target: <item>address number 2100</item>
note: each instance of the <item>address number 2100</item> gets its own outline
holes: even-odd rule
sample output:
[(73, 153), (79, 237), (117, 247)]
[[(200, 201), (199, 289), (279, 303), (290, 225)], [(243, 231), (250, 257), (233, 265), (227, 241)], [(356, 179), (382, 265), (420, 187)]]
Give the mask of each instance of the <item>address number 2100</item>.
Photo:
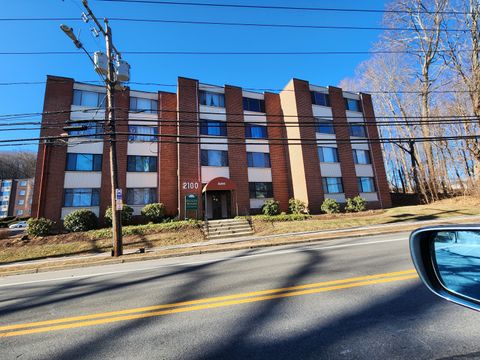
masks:
[(194, 190), (199, 189), (199, 183), (197, 182), (183, 182), (182, 187), (185, 190)]

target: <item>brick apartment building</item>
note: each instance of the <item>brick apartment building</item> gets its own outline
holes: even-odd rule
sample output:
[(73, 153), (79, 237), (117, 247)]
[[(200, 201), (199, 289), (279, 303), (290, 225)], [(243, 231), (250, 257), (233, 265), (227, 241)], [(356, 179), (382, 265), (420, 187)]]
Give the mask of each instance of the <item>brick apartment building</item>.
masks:
[[(136, 215), (146, 203), (161, 202), (165, 204), (168, 214), (213, 219), (258, 212), (266, 199), (278, 199), (282, 212), (287, 210), (289, 197), (305, 201), (312, 213), (319, 213), (324, 198), (333, 198), (341, 202), (360, 194), (371, 208), (386, 208), (391, 204), (380, 143), (364, 141), (368, 138), (379, 138), (370, 95), (344, 92), (340, 88), (314, 86), (303, 80), (292, 79), (281, 93), (256, 93), (234, 86), (214, 86), (179, 77), (177, 93), (133, 91), (128, 88), (116, 94), (119, 181), (125, 203), (134, 208)], [(44, 104), (42, 136), (61, 136), (65, 126), (89, 124), (87, 129), (69, 131), (69, 139), (39, 144), (32, 214), (58, 221), (77, 208), (89, 208), (101, 217), (110, 203), (108, 142), (104, 140), (102, 125), (105, 119), (105, 91), (104, 87), (75, 82), (72, 78), (48, 76)], [(197, 195), (199, 208), (195, 214), (186, 209), (185, 196)]]
[(5, 179), (0, 181), (0, 218), (11, 216), (26, 217), (31, 216), (31, 207), (33, 198), (34, 186), (34, 179)]

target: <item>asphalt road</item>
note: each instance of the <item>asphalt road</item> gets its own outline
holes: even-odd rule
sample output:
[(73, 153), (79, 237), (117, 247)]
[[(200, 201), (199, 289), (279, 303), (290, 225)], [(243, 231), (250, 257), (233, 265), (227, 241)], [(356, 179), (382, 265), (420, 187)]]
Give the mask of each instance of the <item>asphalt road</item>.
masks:
[(416, 277), (408, 252), (407, 233), (323, 242), (301, 246), (238, 251), (159, 260), (0, 278), (0, 359), (310, 359), (467, 359), (480, 358), (480, 314), (445, 301), (428, 292)]

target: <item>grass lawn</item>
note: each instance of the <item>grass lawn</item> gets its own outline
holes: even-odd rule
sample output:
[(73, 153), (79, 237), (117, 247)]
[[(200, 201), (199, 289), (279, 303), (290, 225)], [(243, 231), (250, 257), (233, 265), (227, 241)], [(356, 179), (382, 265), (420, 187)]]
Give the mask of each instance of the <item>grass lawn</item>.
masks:
[[(316, 215), (307, 220), (297, 221), (266, 221), (259, 217), (253, 216), (253, 224), (257, 235), (281, 234), (282, 233), (321, 230), (338, 229), (378, 224), (390, 224), (415, 221), (440, 219), (455, 216), (480, 215), (480, 198), (472, 197), (458, 197), (426, 205), (400, 207), (384, 210), (367, 211), (355, 214)], [(91, 254), (109, 252), (112, 246), (111, 233), (109, 229), (102, 229), (87, 232), (55, 235), (42, 238), (36, 238), (25, 241), (18, 236), (0, 239), (0, 264), (6, 264), (17, 261), (74, 255)], [(151, 248), (179, 244), (194, 243), (204, 240), (198, 223), (185, 221), (168, 223), (133, 226), (124, 227), (124, 249)]]
[[(24, 260), (42, 259), (48, 257), (57, 257), (71, 255), (95, 254), (110, 251), (112, 247), (111, 229), (100, 229), (86, 232), (55, 235), (24, 241), (18, 236), (0, 240), (0, 264), (4, 264)], [(203, 235), (197, 223), (184, 221), (170, 223), (127, 226), (123, 228), (124, 235), (123, 239), (124, 249), (150, 248), (164, 246), (202, 241)]]
[(399, 207), (383, 210), (376, 210), (353, 214), (315, 215), (309, 219), (304, 221), (287, 221), (277, 222), (265, 221), (261, 219), (263, 217), (253, 217), (253, 222), (256, 234), (261, 235), (275, 234), (306, 231), (339, 229), (379, 224), (390, 224), (415, 221), (432, 220), (458, 216), (476, 215), (480, 215), (480, 198), (467, 196), (443, 200), (427, 205), (409, 206)]

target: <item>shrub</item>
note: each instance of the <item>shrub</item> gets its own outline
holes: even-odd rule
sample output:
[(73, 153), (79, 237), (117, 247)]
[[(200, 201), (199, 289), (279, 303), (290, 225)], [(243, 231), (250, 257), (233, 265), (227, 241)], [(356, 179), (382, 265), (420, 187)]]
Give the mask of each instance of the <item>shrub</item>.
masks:
[(74, 232), (85, 231), (92, 230), (98, 227), (98, 219), (96, 215), (91, 211), (87, 209), (81, 209), (72, 212), (65, 217), (64, 222), (64, 226), (67, 231)]
[(264, 215), (268, 215), (271, 216), (279, 214), (279, 202), (272, 199), (273, 200), (267, 200), (262, 207), (262, 211)]
[(275, 222), (296, 221), (300, 221), (305, 220), (311, 218), (311, 215), (307, 214), (287, 214), (283, 212), (282, 214), (272, 216), (266, 215), (259, 215), (254, 217), (255, 220), (266, 221), (271, 222)]
[(155, 223), (159, 223), (163, 221), (165, 217), (165, 205), (162, 203), (151, 203), (153, 204), (148, 204), (141, 210), (141, 214), (147, 219), (147, 221)]
[[(126, 205), (123, 205), (123, 207), (121, 211), (121, 221), (122, 225), (127, 225), (131, 223), (133, 214), (133, 210), (130, 206)], [(105, 223), (108, 227), (112, 225), (112, 212), (111, 207), (110, 207), (106, 209), (104, 220), (105, 218)]]
[(27, 222), (28, 225), (27, 230), (28, 235), (35, 237), (42, 236), (47, 236), (50, 232), (50, 231), (54, 224), (54, 222), (49, 219), (43, 218), (30, 218)]
[(298, 199), (293, 198), (289, 199), (289, 212), (292, 214), (308, 214), (308, 210), (305, 203)]
[(321, 206), (321, 211), (327, 214), (332, 214), (341, 212), (340, 211), (340, 206), (338, 202), (334, 199), (331, 199), (327, 198), (328, 199), (325, 199)]
[(355, 196), (357, 197), (346, 199), (346, 204), (345, 211), (348, 212), (358, 212), (365, 211), (366, 209), (366, 200), (364, 199), (360, 196)]

